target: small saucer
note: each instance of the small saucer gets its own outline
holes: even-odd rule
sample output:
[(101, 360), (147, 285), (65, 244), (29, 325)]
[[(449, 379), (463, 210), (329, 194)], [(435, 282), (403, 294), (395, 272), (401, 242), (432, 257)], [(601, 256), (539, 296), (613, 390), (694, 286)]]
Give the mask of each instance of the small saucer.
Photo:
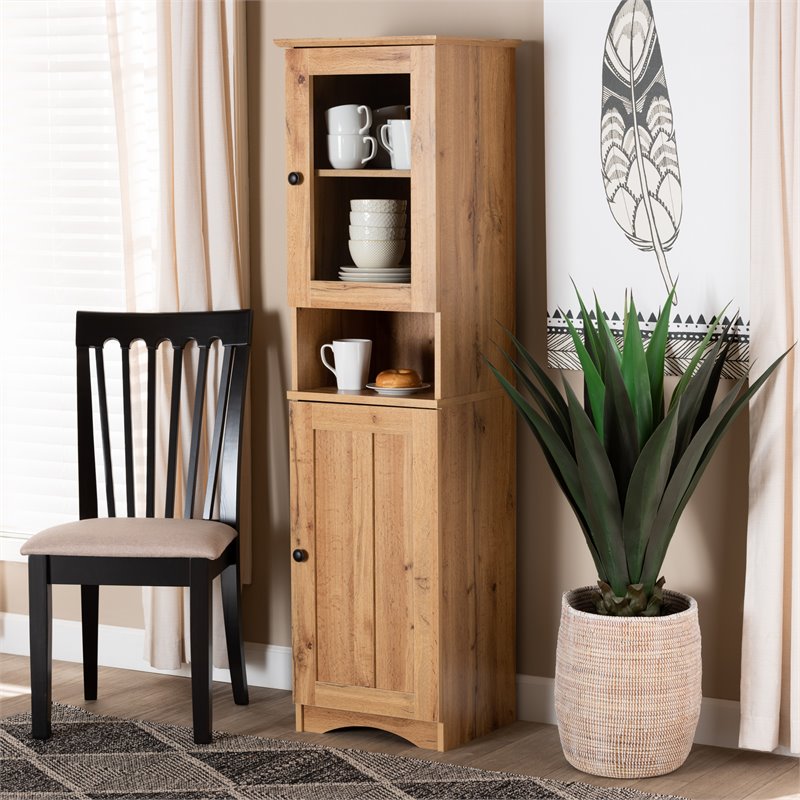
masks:
[(431, 385), (428, 383), (422, 383), (418, 386), (414, 387), (380, 387), (373, 383), (366, 384), (366, 388), (370, 389), (381, 395), (395, 397), (409, 396), (415, 393), (429, 389)]

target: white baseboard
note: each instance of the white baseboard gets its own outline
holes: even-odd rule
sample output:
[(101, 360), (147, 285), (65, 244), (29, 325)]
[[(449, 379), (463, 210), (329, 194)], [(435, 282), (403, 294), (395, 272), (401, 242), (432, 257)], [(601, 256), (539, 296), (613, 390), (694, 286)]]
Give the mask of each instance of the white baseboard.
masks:
[[(99, 625), (98, 660), (100, 665), (133, 670), (189, 676), (191, 671), (188, 665), (179, 670), (155, 670), (144, 659), (144, 633), (142, 629), (103, 625)], [(284, 689), (291, 689), (291, 647), (245, 643), (248, 684), (255, 686)], [(28, 615), (0, 613), (0, 652), (27, 656), (29, 652)], [(53, 619), (53, 659), (81, 663), (81, 626), (79, 622), (59, 619)], [(229, 670), (214, 668), (213, 679), (230, 683)]]
[[(703, 697), (701, 714), (694, 740), (696, 744), (705, 744), (730, 748), (738, 748), (739, 712), (739, 702)], [(517, 709), (519, 719), (556, 725), (554, 702), (554, 679), (518, 674), (517, 679)]]
[[(133, 670), (190, 676), (189, 665), (175, 671), (154, 670), (143, 658), (144, 633), (142, 629), (99, 625), (99, 665)], [(249, 685), (291, 690), (292, 673), (291, 647), (246, 642), (245, 649)], [(695, 738), (696, 743), (732, 748), (738, 747), (739, 702), (703, 697), (701, 714)], [(549, 678), (518, 674), (517, 679), (517, 711), (518, 719), (556, 725), (554, 705), (554, 680)], [(0, 652), (28, 656), (29, 650), (28, 616), (19, 614), (0, 613)], [(81, 663), (81, 627), (79, 622), (53, 619), (53, 659)], [(214, 668), (213, 680), (230, 682), (230, 671)]]

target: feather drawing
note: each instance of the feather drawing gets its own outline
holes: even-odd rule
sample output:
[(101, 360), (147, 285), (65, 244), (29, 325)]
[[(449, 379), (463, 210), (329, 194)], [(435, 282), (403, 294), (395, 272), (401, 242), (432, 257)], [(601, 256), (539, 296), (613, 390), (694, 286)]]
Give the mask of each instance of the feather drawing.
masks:
[(629, 240), (642, 251), (654, 251), (662, 277), (668, 291), (674, 288), (665, 253), (671, 249), (679, 233), (682, 213), (682, 190), (672, 111), (666, 80), (660, 45), (650, 0), (621, 0), (611, 20), (605, 43), (602, 81), (601, 158), (605, 192), (612, 215)]

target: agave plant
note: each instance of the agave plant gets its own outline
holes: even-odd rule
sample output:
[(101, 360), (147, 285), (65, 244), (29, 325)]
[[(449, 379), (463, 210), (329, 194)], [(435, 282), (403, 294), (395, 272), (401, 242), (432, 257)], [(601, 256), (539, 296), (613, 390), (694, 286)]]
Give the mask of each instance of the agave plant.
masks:
[(626, 302), (622, 346), (618, 344), (595, 297), (594, 321), (578, 292), (584, 335), (583, 339), (569, 318), (565, 319), (584, 373), (584, 405), (564, 380), (565, 397), (511, 331), (505, 331), (519, 354), (521, 364), (501, 349), (517, 376), (518, 389), (490, 363), (491, 369), (534, 434), (557, 481), (575, 513), (592, 556), (598, 575), (597, 613), (624, 616), (661, 614), (663, 578), (659, 578), (665, 555), (681, 515), (721, 439), (747, 402), (763, 385), (785, 354), (779, 357), (743, 392), (746, 377), (741, 378), (717, 405), (713, 403), (730, 349), (729, 324), (716, 337), (722, 312), (713, 322), (666, 405), (664, 389), (664, 367), (669, 313), (675, 289), (670, 292), (647, 344), (642, 334), (634, 301)]

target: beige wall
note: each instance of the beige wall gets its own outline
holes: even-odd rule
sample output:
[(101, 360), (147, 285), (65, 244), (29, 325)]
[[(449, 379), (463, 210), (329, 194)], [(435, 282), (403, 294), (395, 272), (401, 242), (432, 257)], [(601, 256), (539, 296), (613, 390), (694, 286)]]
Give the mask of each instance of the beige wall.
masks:
[[(373, 0), (369, 2), (264, 2), (248, 4), (250, 125), (252, 301), (256, 315), (253, 366), (254, 581), (245, 591), (245, 634), (250, 641), (290, 644), (289, 579), (288, 452), (285, 393), (289, 353), (284, 234), (286, 174), (283, 152), (283, 52), (272, 44), (274, 37), (361, 36), (421, 33), (519, 38), (525, 41), (518, 51), (518, 322), (521, 336), (541, 358), (544, 354), (545, 284), (544, 182), (543, 165), (542, 2), (420, 2)], [(664, 569), (669, 586), (693, 594), (699, 600), (704, 642), (704, 695), (721, 698), (738, 699), (747, 479), (747, 421), (742, 419), (721, 447), (682, 520)], [(592, 581), (593, 569), (577, 526), (526, 429), (519, 432), (519, 538), (518, 672), (552, 677), (561, 592)], [(103, 622), (120, 625), (142, 624), (138, 590), (107, 590)], [(1, 564), (0, 610), (26, 611), (24, 565)], [(58, 591), (54, 604), (60, 617), (78, 618), (78, 593), (67, 587)]]

